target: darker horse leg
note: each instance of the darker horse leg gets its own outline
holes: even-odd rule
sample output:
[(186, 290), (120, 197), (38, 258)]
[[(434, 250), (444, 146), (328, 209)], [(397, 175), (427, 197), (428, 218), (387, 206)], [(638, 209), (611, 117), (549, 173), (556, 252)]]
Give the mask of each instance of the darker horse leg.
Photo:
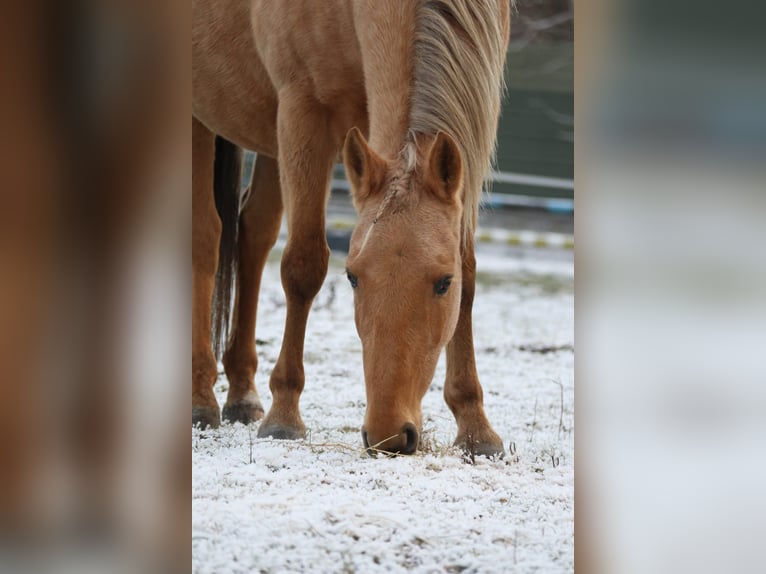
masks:
[(220, 422), (220, 412), (213, 390), (213, 386), (217, 377), (217, 365), (211, 343), (211, 304), (214, 288), (221, 231), (221, 222), (216, 210), (213, 191), (213, 175), (215, 148), (215, 135), (193, 117), (192, 122), (193, 197), (192, 202), (192, 399), (192, 424), (198, 424), (202, 427), (217, 427)]
[(239, 239), (239, 266), (237, 278), (237, 296), (234, 313), (231, 338), (223, 360), (229, 384), (227, 400), (222, 412), (224, 419), (234, 422), (238, 421), (247, 424), (262, 417), (264, 413), (254, 382), (258, 363), (255, 344), (255, 331), (258, 299), (262, 273), (268, 255), (278, 236), (282, 213), (282, 199), (280, 193), (278, 165), (275, 159), (260, 155), (256, 159), (250, 196), (240, 216)]
[(299, 399), (304, 386), (303, 354), (305, 333), (310, 307), (326, 276), (329, 258), (329, 252), (325, 232), (325, 213), (332, 167), (339, 143), (333, 137), (324, 111), (299, 94), (281, 94), (278, 118), (279, 160), (282, 190), (288, 225), (288, 241), (282, 257), (281, 274), (287, 305), (287, 316), (281, 351), (270, 380), (273, 403), (258, 432), (259, 437), (269, 436), (285, 439), (302, 438), (305, 434), (305, 426), (299, 413)]
[(475, 288), (475, 261), (473, 239), (467, 241), (463, 252), (462, 275), (462, 292), (458, 323), (453, 337), (447, 347), (447, 372), (444, 390), (445, 401), (455, 416), (458, 426), (458, 432), (455, 445), (460, 446), (472, 453), (490, 456), (504, 454), (502, 441), (492, 428), (486, 416), (483, 405), (483, 392), (477, 375), (472, 330), (472, 310)]

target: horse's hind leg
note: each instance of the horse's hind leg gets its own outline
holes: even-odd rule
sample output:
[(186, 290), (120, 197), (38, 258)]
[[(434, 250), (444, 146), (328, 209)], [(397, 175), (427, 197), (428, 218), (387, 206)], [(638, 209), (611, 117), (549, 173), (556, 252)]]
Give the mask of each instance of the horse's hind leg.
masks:
[(329, 252), (325, 232), (325, 212), (332, 166), (340, 140), (333, 136), (323, 111), (298, 94), (282, 94), (278, 113), (279, 162), (282, 188), (288, 224), (288, 241), (282, 257), (281, 274), (287, 302), (287, 317), (281, 351), (270, 380), (273, 403), (258, 432), (259, 437), (269, 436), (286, 439), (301, 438), (305, 433), (305, 426), (299, 413), (299, 398), (304, 386), (303, 349), (307, 321), (311, 305), (325, 278), (329, 259)]
[(455, 444), (472, 453), (490, 456), (503, 454), (504, 450), (502, 441), (492, 428), (486, 416), (483, 405), (483, 392), (477, 375), (472, 330), (472, 310), (475, 288), (475, 261), (473, 241), (469, 239), (464, 247), (462, 269), (462, 292), (458, 323), (453, 337), (447, 347), (447, 372), (444, 390), (445, 399), (456, 419), (458, 426), (458, 432)]
[(221, 222), (216, 210), (213, 191), (213, 174), (215, 150), (215, 136), (193, 117), (192, 122), (193, 197), (192, 202), (192, 399), (192, 424), (198, 424), (202, 427), (217, 427), (220, 422), (220, 412), (213, 390), (217, 374), (217, 366), (211, 343), (211, 303), (214, 289), (221, 230)]
[(223, 360), (229, 384), (227, 400), (222, 412), (224, 419), (245, 424), (261, 418), (264, 412), (255, 387), (254, 379), (258, 363), (255, 345), (255, 331), (258, 299), (262, 273), (268, 255), (278, 236), (281, 222), (282, 208), (277, 160), (259, 154), (256, 160), (250, 196), (240, 216), (239, 239), (239, 266), (237, 278), (237, 298), (234, 313), (231, 338)]

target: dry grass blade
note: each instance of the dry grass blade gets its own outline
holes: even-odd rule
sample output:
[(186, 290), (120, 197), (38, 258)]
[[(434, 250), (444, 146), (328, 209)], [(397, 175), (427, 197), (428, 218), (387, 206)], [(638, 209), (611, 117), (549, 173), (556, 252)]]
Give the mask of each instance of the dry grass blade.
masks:
[(464, 460), (468, 463), (475, 465), (476, 463), (476, 442), (473, 438), (473, 435), (469, 433), (466, 438)]
[(380, 453), (389, 458), (393, 458), (399, 454), (398, 452), (394, 453), (380, 449), (379, 447), (384, 443), (388, 441), (398, 437), (402, 433), (398, 433), (380, 441), (374, 445), (371, 445), (365, 449), (368, 454), (372, 455), (376, 455)]
[(564, 390), (563, 385), (560, 381), (553, 379), (548, 378), (549, 379), (544, 379), (555, 384), (559, 386), (560, 394), (560, 417), (558, 431), (558, 438), (560, 438), (563, 430), (563, 423), (564, 401)]

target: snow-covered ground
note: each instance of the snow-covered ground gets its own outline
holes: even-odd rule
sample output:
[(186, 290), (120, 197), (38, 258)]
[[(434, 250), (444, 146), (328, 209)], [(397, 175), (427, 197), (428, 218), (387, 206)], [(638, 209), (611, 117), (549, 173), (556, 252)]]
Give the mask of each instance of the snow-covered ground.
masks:
[[(411, 457), (369, 458), (363, 451), (360, 433), (365, 403), (361, 349), (354, 327), (351, 290), (343, 274), (343, 258), (333, 257), (326, 283), (317, 298), (309, 322), (305, 354), (306, 387), (301, 400), (302, 415), (310, 434), (304, 441), (291, 442), (255, 439), (257, 426), (225, 425), (214, 431), (193, 430), (193, 570), (200, 573), (259, 572), (572, 572), (574, 568), (574, 491), (573, 270), (571, 260), (510, 259), (488, 245), (478, 252), (479, 275), (474, 313), (474, 324), (478, 366), (485, 394), (485, 408), (496, 431), (503, 437), (507, 453), (504, 460), (478, 459), (470, 465), (451, 444), (457, 427), (443, 400), (444, 357), (423, 402), (425, 450)], [(265, 271), (259, 310), (257, 339), (260, 363), (256, 382), (265, 409), (271, 406), (267, 380), (279, 352), (285, 311), (276, 250)], [(221, 405), (225, 401), (226, 381), (222, 376), (215, 387)]]

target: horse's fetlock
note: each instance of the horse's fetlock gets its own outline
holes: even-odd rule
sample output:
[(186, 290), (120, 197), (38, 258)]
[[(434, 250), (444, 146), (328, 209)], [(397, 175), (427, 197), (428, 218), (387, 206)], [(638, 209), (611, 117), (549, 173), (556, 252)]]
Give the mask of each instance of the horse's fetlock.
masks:
[(304, 378), (295, 377), (274, 379), (272, 376), (269, 387), (275, 397), (278, 395), (289, 395), (287, 396), (299, 395), (302, 393), (305, 383)]
[(468, 410), (474, 410), (478, 407), (481, 407), (483, 403), (483, 395), (480, 387), (474, 388), (459, 388), (457, 389), (451, 388), (448, 383), (445, 387), (445, 401), (449, 407), (456, 415), (461, 412)]
[(258, 365), (258, 359), (256, 354), (253, 350), (243, 351), (231, 347), (225, 352), (222, 360), (226, 374), (230, 380), (234, 376), (238, 376), (251, 377), (255, 375)]
[(192, 376), (194, 381), (210, 380), (214, 381), (217, 376), (217, 364), (211, 352), (207, 352), (205, 353), (201, 353), (193, 354), (192, 359)]

